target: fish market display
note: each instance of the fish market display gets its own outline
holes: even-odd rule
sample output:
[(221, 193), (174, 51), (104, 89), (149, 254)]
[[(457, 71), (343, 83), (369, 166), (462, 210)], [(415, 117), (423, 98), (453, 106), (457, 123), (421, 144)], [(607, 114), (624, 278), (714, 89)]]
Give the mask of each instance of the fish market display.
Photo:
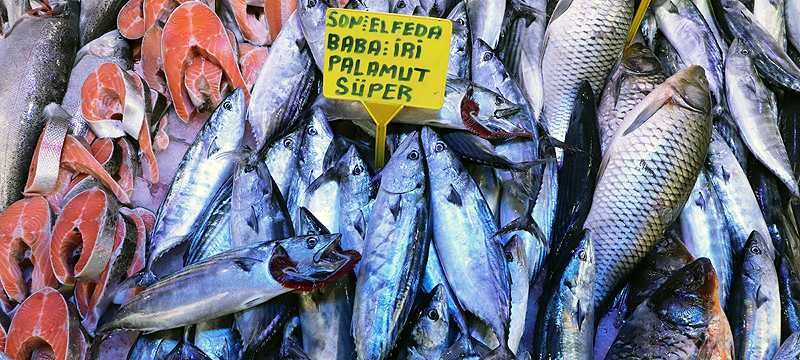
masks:
[[(107, 360), (525, 360), (630, 359), (780, 360), (800, 358), (800, 0), (0, 0), (0, 247), (0, 359)], [(402, 107), (387, 127), (384, 164), (373, 163), (379, 131), (365, 103), (323, 96), (331, 65), (325, 63), (331, 26), (350, 26), (352, 34), (391, 30), (375, 12), (395, 13), (408, 22), (395, 41), (412, 43), (421, 16), (452, 23), (450, 43), (438, 50), (443, 80), (441, 108)], [(359, 82), (375, 76), (362, 63), (377, 45), (355, 37), (339, 40), (351, 48), (350, 74)], [(328, 16), (336, 9), (364, 10), (369, 22)], [(406, 75), (406, 62), (388, 60), (378, 71)]]

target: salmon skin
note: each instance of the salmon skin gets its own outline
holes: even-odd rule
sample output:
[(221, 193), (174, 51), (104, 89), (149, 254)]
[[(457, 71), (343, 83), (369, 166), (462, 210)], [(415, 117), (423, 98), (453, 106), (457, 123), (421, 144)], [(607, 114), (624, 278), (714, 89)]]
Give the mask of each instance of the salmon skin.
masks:
[(3, 94), (0, 98), (0, 125), (5, 135), (0, 142), (0, 210), (4, 209), (14, 201), (20, 198), (36, 142), (44, 126), (43, 108), (51, 102), (59, 102), (65, 93), (69, 74), (78, 44), (77, 3), (68, 2), (65, 11), (59, 15), (38, 17), (28, 16), (22, 18), (14, 27), (12, 31), (0, 40), (0, 88)]
[(86, 340), (80, 329), (77, 312), (72, 304), (68, 303), (60, 293), (54, 289), (48, 287), (38, 291), (23, 302), (12, 320), (5, 346), (5, 352), (15, 359), (27, 359), (82, 360), (87, 348)]

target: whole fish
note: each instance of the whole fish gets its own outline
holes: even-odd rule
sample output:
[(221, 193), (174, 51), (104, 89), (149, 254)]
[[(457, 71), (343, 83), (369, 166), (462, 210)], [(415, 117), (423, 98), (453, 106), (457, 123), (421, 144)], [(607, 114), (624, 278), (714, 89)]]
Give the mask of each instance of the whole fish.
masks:
[(293, 129), (301, 119), (301, 112), (314, 97), (316, 91), (317, 75), (313, 65), (312, 55), (301, 31), (300, 16), (296, 11), (286, 22), (277, 38), (270, 48), (270, 55), (262, 67), (255, 84), (247, 111), (247, 117), (253, 149), (257, 151), (271, 144)]
[(0, 126), (7, 135), (0, 143), (0, 207), (1, 211), (13, 202), (21, 198), (36, 143), (45, 124), (45, 118), (42, 114), (44, 107), (51, 102), (60, 102), (66, 90), (69, 74), (78, 47), (77, 2), (70, 1), (63, 13), (51, 16), (25, 16), (19, 19), (11, 32), (0, 39), (0, 85)]
[(303, 124), (277, 141), (267, 150), (265, 161), (272, 176), (277, 184), (284, 199), (288, 199), (290, 189), (297, 180), (298, 162), (303, 134), (305, 130), (305, 124)]
[(780, 256), (777, 260), (776, 267), (778, 278), (781, 303), (781, 330), (784, 336), (800, 331), (800, 277), (790, 264), (790, 262), (784, 254), (779, 254)]
[(304, 236), (269, 242), (233, 249), (187, 267), (153, 284), (124, 304), (112, 320), (104, 324), (100, 332), (122, 329), (150, 332), (182, 326), (216, 318), (255, 306), (279, 295), (295, 290), (310, 290), (337, 279), (350, 271), (361, 255), (353, 251), (342, 251), (339, 246), (340, 235), (321, 235), (317, 236)]
[(706, 155), (711, 132), (711, 99), (703, 69), (698, 66), (690, 66), (669, 78), (643, 99), (641, 103), (630, 112), (614, 136), (600, 166), (599, 178), (591, 208), (584, 227), (592, 233), (597, 255), (597, 278), (594, 289), (595, 306), (601, 305), (628, 274), (652, 248), (662, 235), (664, 230), (677, 218), (693, 187)]
[(122, 69), (127, 70), (131, 68), (131, 51), (127, 42), (117, 30), (113, 30), (86, 44), (79, 50), (75, 58), (75, 63), (70, 74), (67, 90), (63, 97), (62, 106), (72, 117), (70, 126), (72, 134), (82, 139), (89, 129), (81, 111), (81, 89), (84, 82), (91, 72), (95, 71), (101, 64), (109, 62), (116, 64)]
[(371, 179), (367, 165), (359, 154), (355, 146), (351, 145), (345, 154), (323, 173), (313, 184), (322, 183), (329, 179), (335, 180), (338, 185), (336, 203), (338, 216), (336, 220), (338, 230), (342, 235), (342, 245), (344, 249), (352, 249), (360, 252), (363, 247), (364, 238), (371, 209), (371, 197), (374, 192)]
[(597, 327), (595, 331), (594, 348), (593, 353), (595, 359), (605, 359), (608, 351), (614, 342), (620, 330), (624, 325), (627, 318), (630, 312), (627, 306), (628, 287), (626, 285), (616, 294), (608, 310), (604, 315), (596, 314), (599, 318)]
[(79, 28), (80, 26), (80, 42), (81, 46), (85, 45), (117, 27), (117, 15), (122, 7), (127, 2), (124, 0), (81, 0), (80, 19)]
[[(529, 139), (532, 135), (514, 121), (514, 116), (522, 111), (522, 107), (492, 91), (476, 85), (469, 81), (451, 79), (446, 82), (444, 103), (441, 109), (436, 110), (417, 108), (410, 108), (398, 114), (392, 121), (399, 124), (423, 125), (460, 130), (467, 130), (482, 137), (490, 139), (501, 139), (521, 137)], [(333, 100), (320, 97), (315, 103), (329, 116), (330, 120), (349, 120), (359, 123), (373, 124), (370, 115), (360, 103), (349, 101)]]
[(146, 334), (140, 334), (128, 354), (127, 359), (132, 360), (158, 360), (165, 359), (168, 354), (178, 345), (183, 332), (179, 329), (172, 329), (163, 331)]
[(686, 64), (676, 49), (663, 34), (659, 32), (656, 35), (654, 39), (653, 50), (655, 54), (662, 66), (665, 75), (669, 76), (673, 75), (682, 69), (686, 67)]
[(453, 343), (456, 334), (452, 325), (448, 308), (447, 291), (444, 284), (437, 284), (429, 293), (422, 297), (420, 304), (411, 318), (404, 333), (405, 337), (401, 345), (398, 358), (419, 360), (430, 359), (441, 359), (445, 352)]
[(430, 242), (429, 210), (422, 144), (418, 133), (414, 132), (403, 140), (382, 171), (381, 182), (374, 208), (368, 223), (364, 245), (363, 258), (357, 277), (355, 304), (353, 310), (353, 336), (355, 340), (357, 358), (362, 359), (383, 359), (388, 356), (411, 312), (414, 300), (419, 289)]
[(0, 32), (6, 33), (13, 28), (17, 21), (23, 17), (31, 8), (31, 2), (28, 0), (0, 0), (0, 7), (3, 11), (4, 17), (8, 20), (8, 24), (3, 24), (0, 20)]
[(559, 275), (555, 275), (555, 282), (552, 286), (552, 295), (545, 306), (541, 324), (537, 324), (540, 328), (538, 351), (539, 359), (592, 359), (593, 351), (594, 327), (595, 320), (592, 287), (595, 274), (595, 256), (591, 233), (587, 232), (578, 236), (574, 244), (565, 245), (571, 249), (565, 251), (566, 260), (557, 271)]
[(753, 6), (753, 19), (764, 28), (768, 34), (772, 36), (781, 49), (786, 50), (786, 46), (787, 40), (786, 36), (785, 11), (785, 0), (755, 0)]
[(447, 77), (455, 79), (467, 79), (470, 75), (470, 54), (469, 47), (471, 43), (471, 35), (467, 16), (466, 5), (464, 1), (459, 1), (451, 11), (447, 17), (453, 24), (452, 36), (449, 54), (449, 61)]
[(542, 66), (542, 58), (547, 18), (545, 9), (547, 4), (547, 0), (525, 0), (518, 2), (527, 9), (522, 12), (516, 12), (512, 16), (502, 43), (503, 60), (510, 74), (520, 85), (536, 119), (540, 119), (543, 103)]
[(229, 250), (234, 247), (232, 240), (231, 229), (231, 199), (233, 184), (233, 179), (229, 178), (227, 182), (223, 185), (220, 191), (216, 194), (209, 212), (208, 218), (202, 227), (202, 231), (198, 232), (196, 236), (191, 240), (184, 256), (184, 265), (189, 265), (213, 256), (221, 252)]
[(714, 328), (724, 315), (721, 311), (716, 291), (717, 287), (714, 270), (709, 260), (701, 258), (680, 269), (648, 299), (637, 307), (620, 332), (605, 358), (609, 360), (635, 358), (658, 359), (715, 358), (710, 355), (724, 354), (721, 358), (732, 359), (732, 347), (725, 342), (726, 334), (717, 332)]
[(800, 1), (796, 0), (785, 0), (785, 19), (788, 41), (796, 48), (794, 49), (800, 48)]
[(506, 1), (500, 0), (465, 0), (467, 16), (473, 41), (479, 39), (484, 41), (493, 49), (497, 46), (503, 26), (503, 21), (506, 10)]
[[(626, 36), (633, 16), (633, 2), (628, 0), (599, 1), (595, 0), (560, 0), (556, 6), (545, 35), (542, 67), (544, 96), (542, 118), (550, 135), (561, 142), (565, 138), (574, 101), (582, 81), (589, 81), (595, 94), (600, 93), (603, 83), (625, 45)], [(562, 156), (557, 152), (559, 163)]]
[(730, 108), (742, 138), (754, 156), (776, 175), (786, 186), (793, 195), (800, 196), (800, 191), (789, 161), (787, 152), (778, 127), (778, 110), (775, 96), (761, 80), (754, 67), (751, 52), (740, 40), (736, 39), (732, 44), (727, 57), (725, 74), (727, 85), (727, 94), (731, 101)]
[(725, 69), (724, 54), (727, 49), (718, 47), (711, 29), (696, 6), (689, 0), (662, 0), (656, 2), (654, 9), (659, 29), (677, 51), (683, 61), (687, 64), (693, 64), (702, 66), (705, 72), (713, 98), (713, 115), (720, 115), (726, 110), (725, 85)]
[(771, 82), (795, 91), (800, 91), (800, 69), (789, 57), (774, 38), (759, 24), (755, 21), (751, 12), (739, 0), (711, 0), (714, 7), (714, 13), (724, 18), (724, 23), (728, 33), (733, 37), (741, 39), (742, 43), (752, 52), (753, 60), (761, 75)]
[(754, 231), (750, 236), (741, 255), (738, 278), (734, 282), (731, 298), (731, 326), (733, 330), (737, 358), (744, 359), (771, 359), (780, 345), (781, 333), (780, 323), (781, 315), (781, 308), (778, 281), (772, 254), (767, 251), (769, 240), (760, 234)]
[(325, 113), (318, 108), (313, 108), (310, 115), (311, 119), (305, 127), (300, 153), (302, 156), (298, 158), (298, 178), (290, 192), (287, 201), (290, 216), (294, 221), (295, 231), (299, 231), (298, 214), (299, 207), (305, 207), (333, 233), (338, 233), (338, 214), (339, 210), (337, 206), (338, 186), (337, 182), (323, 178), (319, 182), (314, 183), (325, 171), (325, 156), (332, 143), (334, 137)]
[(584, 83), (576, 100), (566, 137), (565, 143), (573, 149), (565, 151), (564, 157), (565, 161), (558, 174), (558, 193), (555, 220), (551, 242), (551, 248), (555, 252), (560, 251), (561, 241), (571, 229), (578, 229), (582, 228), (591, 206), (595, 183), (601, 160), (601, 151), (598, 124), (593, 93), (588, 83)]
[(726, 42), (716, 16), (714, 14), (712, 9), (711, 0), (692, 0), (692, 1), (700, 12), (711, 30), (718, 47), (723, 50), (727, 48), (727, 42)]
[[(351, 324), (354, 295), (352, 276), (345, 276), (342, 280), (311, 292), (299, 294), (298, 300), (299, 319), (303, 336), (302, 348), (306, 354), (313, 359), (351, 359), (355, 351), (354, 342), (351, 336)], [(300, 234), (307, 235), (329, 234), (328, 229), (305, 208), (301, 208)]]
[(709, 258), (717, 274), (720, 302), (726, 305), (734, 273), (733, 258), (733, 249), (729, 232), (720, 201), (709, 180), (705, 171), (701, 171), (690, 196), (680, 215), (681, 236), (691, 254), (697, 258), (704, 257)]
[(198, 220), (207, 215), (213, 197), (232, 174), (238, 157), (245, 125), (244, 120), (246, 108), (244, 92), (237, 89), (220, 104), (200, 131), (197, 137), (184, 156), (169, 190), (156, 215), (156, 220), (148, 247), (147, 270), (153, 272), (155, 262), (169, 251), (197, 233), (201, 224)]
[(290, 237), (294, 235), (292, 222), (285, 202), (278, 186), (272, 178), (267, 165), (256, 152), (238, 162), (234, 174), (230, 215), (231, 239), (234, 247)]
[(695, 260), (695, 259), (678, 237), (678, 235), (669, 230), (660, 242), (658, 242), (654, 248), (642, 261), (638, 268), (632, 275), (628, 284), (628, 290), (627, 299), (628, 303), (627, 308), (631, 310), (635, 309), (638, 305), (651, 296), (660, 286), (666, 282), (671, 274)]
[(658, 59), (652, 51), (640, 43), (635, 43), (625, 49), (622, 58), (612, 72), (600, 98), (598, 108), (597, 125), (599, 129), (601, 142), (601, 150), (604, 154), (609, 142), (629, 111), (635, 107), (639, 102), (657, 86), (664, 82), (665, 77)]
[[(492, 356), (511, 356), (508, 346), (511, 299), (508, 267), (501, 244), (495, 235), (497, 228), (487, 204), (474, 182), (457, 158), (433, 130), (425, 127), (422, 134), (431, 192), (431, 209), (434, 244), (445, 275), (461, 306), (491, 328), (501, 345)], [(484, 254), (476, 258), (473, 254)]]
[(211, 360), (203, 351), (199, 349), (194, 345), (184, 339), (166, 356), (165, 360)]
[[(707, 177), (719, 199), (731, 238), (731, 245), (734, 258), (738, 258), (742, 252), (749, 236), (754, 231), (765, 234), (769, 234), (765, 220), (745, 174), (730, 149), (720, 135), (715, 130), (709, 149), (705, 169)], [(773, 245), (768, 241), (766, 252), (774, 254)]]
[(797, 359), (800, 355), (800, 333), (795, 332), (787, 338), (786, 338), (781, 346), (775, 355), (772, 359), (775, 360), (784, 360)]
[(517, 355), (521, 339), (523, 335), (529, 300), (529, 293), (531, 278), (528, 260), (528, 256), (525, 251), (527, 247), (524, 243), (525, 239), (519, 236), (515, 235), (504, 245), (504, 252), (507, 259), (511, 282), (511, 308), (509, 328), (509, 334), (508, 347)]

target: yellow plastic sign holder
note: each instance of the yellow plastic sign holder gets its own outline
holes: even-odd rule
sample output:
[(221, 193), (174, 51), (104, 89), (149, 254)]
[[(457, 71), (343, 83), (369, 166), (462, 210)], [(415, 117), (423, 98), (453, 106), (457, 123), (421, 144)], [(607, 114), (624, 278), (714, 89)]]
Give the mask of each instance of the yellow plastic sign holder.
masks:
[(323, 94), (326, 98), (361, 102), (376, 124), (375, 145), (375, 167), (380, 168), (384, 164), (387, 126), (404, 107), (439, 109), (443, 105), (452, 29), (450, 20), (434, 18), (334, 8), (329, 8), (326, 13), (325, 48), (323, 71)]
[(626, 47), (631, 45), (634, 39), (636, 34), (640, 27), (646, 12), (649, 7), (651, 0), (642, 0), (638, 9), (634, 17), (630, 28), (628, 33)]

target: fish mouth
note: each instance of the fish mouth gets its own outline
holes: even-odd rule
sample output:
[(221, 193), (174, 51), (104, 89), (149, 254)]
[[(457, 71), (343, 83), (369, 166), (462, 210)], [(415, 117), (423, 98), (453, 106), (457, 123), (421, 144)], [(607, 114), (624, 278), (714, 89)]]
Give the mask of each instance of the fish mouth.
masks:
[(349, 273), (361, 258), (361, 254), (354, 250), (343, 250), (340, 245), (341, 235), (337, 234), (335, 238), (313, 255), (313, 261), (309, 264), (300, 263), (292, 259), (282, 245), (277, 245), (269, 262), (269, 269), (272, 276), (283, 286), (287, 288), (304, 291), (310, 291), (321, 287), (336, 280)]

